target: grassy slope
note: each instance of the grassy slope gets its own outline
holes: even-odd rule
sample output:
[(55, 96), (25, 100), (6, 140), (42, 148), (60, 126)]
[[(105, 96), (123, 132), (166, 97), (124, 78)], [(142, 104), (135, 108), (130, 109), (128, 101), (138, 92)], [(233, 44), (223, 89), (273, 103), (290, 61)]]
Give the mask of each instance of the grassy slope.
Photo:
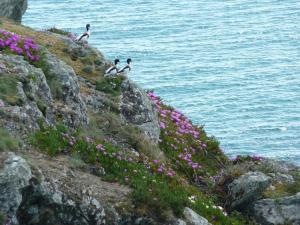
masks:
[[(82, 159), (88, 164), (92, 164), (105, 169), (106, 175), (101, 175), (105, 180), (116, 181), (129, 185), (133, 190), (132, 197), (137, 207), (137, 211), (142, 214), (146, 213), (163, 221), (169, 216), (168, 209), (180, 217), (185, 206), (190, 207), (214, 224), (248, 224), (239, 216), (234, 215), (226, 216), (217, 206), (221, 204), (211, 190), (213, 176), (227, 163), (227, 159), (220, 149), (217, 141), (212, 137), (208, 137), (202, 128), (192, 125), (191, 129), (201, 134), (196, 137), (191, 134), (177, 134), (178, 126), (169, 113), (165, 116), (160, 113), (160, 119), (165, 125), (161, 133), (160, 149), (165, 153), (167, 159), (153, 162), (154, 156), (149, 157), (153, 146), (145, 145), (138, 132), (131, 135), (122, 130), (122, 134), (130, 136), (126, 139), (131, 139), (131, 145), (144, 154), (136, 157), (127, 153), (123, 146), (115, 146), (107, 140), (103, 132), (112, 132), (105, 127), (93, 127), (93, 131), (101, 131), (90, 140), (90, 133), (84, 130), (73, 132), (61, 126), (54, 128), (44, 128), (31, 136), (32, 144), (39, 150), (43, 150), (52, 156), (60, 154), (69, 154)], [(52, 53), (72, 67), (77, 74), (92, 80), (98, 79), (99, 73), (88, 71), (86, 74), (83, 70), (88, 62), (79, 60), (74, 61), (71, 55), (64, 51), (66, 47), (64, 42), (55, 36), (44, 32), (39, 32), (27, 27), (21, 26), (1, 18), (0, 28), (25, 36), (33, 37), (38, 44), (45, 47)], [(201, 166), (194, 170), (187, 164), (186, 160), (178, 159), (178, 155), (192, 151), (192, 149), (197, 150), (192, 155), (193, 162)], [(116, 112), (105, 112), (113, 122), (117, 124)], [(175, 111), (170, 107), (160, 102), (161, 109)], [(119, 128), (124, 125), (120, 123), (113, 132), (121, 132)], [(105, 94), (114, 96), (119, 93), (109, 92)], [(101, 120), (101, 116), (94, 115), (96, 121)], [(164, 172), (159, 172), (160, 166), (164, 166)], [(99, 81), (100, 91), (104, 84)], [(99, 144), (103, 145), (103, 150), (99, 150)], [(181, 119), (186, 120), (183, 115)]]

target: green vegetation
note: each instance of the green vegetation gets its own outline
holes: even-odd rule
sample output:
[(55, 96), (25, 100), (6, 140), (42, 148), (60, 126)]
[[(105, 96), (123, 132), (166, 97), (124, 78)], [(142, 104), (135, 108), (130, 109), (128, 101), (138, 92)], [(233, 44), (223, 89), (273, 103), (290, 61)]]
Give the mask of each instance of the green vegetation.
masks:
[(58, 34), (66, 36), (70, 35), (69, 34), (69, 32), (62, 30), (54, 27), (47, 30), (47, 31)]
[[(191, 207), (201, 215), (207, 218), (215, 224), (248, 224), (246, 223), (239, 223), (240, 219), (232, 218), (226, 215), (216, 206), (214, 206), (213, 199), (204, 195), (196, 188), (190, 185), (180, 177), (174, 174), (170, 174), (169, 165), (161, 164), (153, 161), (144, 161), (139, 156), (131, 155), (130, 151), (111, 145), (108, 141), (94, 138), (80, 136), (80, 132), (69, 132), (64, 126), (50, 127), (45, 127), (41, 126), (41, 130), (35, 133), (31, 138), (32, 144), (37, 148), (48, 153), (49, 155), (54, 156), (62, 153), (75, 156), (76, 160), (81, 160), (98, 168), (104, 168), (105, 174), (99, 174), (104, 179), (108, 181), (116, 181), (128, 185), (133, 189), (132, 194), (133, 201), (141, 213), (149, 213), (153, 216), (163, 221), (169, 216), (161, 212), (167, 212), (170, 208), (176, 216), (180, 216), (185, 206)], [(165, 167), (165, 172), (158, 172), (158, 168), (162, 165)]]
[(96, 84), (96, 90), (111, 94), (111, 95), (115, 96), (119, 96), (121, 91), (121, 85), (124, 79), (124, 77), (120, 75), (117, 76), (109, 77), (107, 77), (103, 78), (97, 81)]
[(22, 99), (19, 97), (17, 87), (18, 79), (12, 74), (8, 75), (6, 75), (0, 76), (0, 98), (11, 105), (19, 105), (22, 103)]
[(4, 128), (0, 128), (0, 151), (14, 151), (18, 149), (19, 147), (20, 140), (16, 137), (13, 138), (12, 136), (8, 134), (8, 133)]
[(87, 136), (96, 139), (100, 137), (106, 136), (113, 137), (116, 139), (122, 140), (128, 145), (151, 158), (154, 159), (160, 156), (161, 159), (164, 159), (163, 155), (162, 155), (160, 150), (157, 145), (153, 144), (143, 133), (140, 129), (132, 125), (124, 123), (121, 118), (119, 114), (110, 111), (99, 113), (89, 113), (90, 123), (89, 127), (81, 131), (81, 135)]
[(41, 122), (40, 125), (40, 131), (36, 133), (35, 133), (34, 137), (30, 138), (33, 145), (37, 146), (41, 149), (45, 150), (50, 156), (54, 156), (63, 151), (67, 146), (68, 142), (61, 137), (61, 134), (66, 131), (66, 130), (65, 126), (59, 125), (52, 129), (46, 128), (44, 126)]
[(5, 215), (3, 215), (0, 211), (0, 223), (1, 225), (5, 223), (6, 217), (5, 219)]

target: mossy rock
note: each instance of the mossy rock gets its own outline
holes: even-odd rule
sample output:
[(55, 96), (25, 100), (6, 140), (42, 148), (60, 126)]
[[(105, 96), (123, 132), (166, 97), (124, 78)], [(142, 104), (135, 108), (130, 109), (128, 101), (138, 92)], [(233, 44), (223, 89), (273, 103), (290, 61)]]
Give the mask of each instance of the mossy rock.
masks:
[(6, 102), (11, 105), (20, 105), (22, 104), (22, 100), (18, 94), (17, 86), (19, 81), (14, 75), (3, 75), (5, 76), (0, 76), (0, 99), (4, 100)]

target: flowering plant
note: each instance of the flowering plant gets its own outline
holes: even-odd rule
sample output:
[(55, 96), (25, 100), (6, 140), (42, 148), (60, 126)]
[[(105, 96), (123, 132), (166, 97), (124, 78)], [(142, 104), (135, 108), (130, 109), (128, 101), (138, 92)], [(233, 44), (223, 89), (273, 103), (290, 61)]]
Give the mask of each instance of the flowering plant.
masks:
[(30, 38), (26, 37), (25, 38), (14, 33), (3, 30), (0, 29), (0, 51), (2, 50), (15, 54), (19, 55), (23, 55), (28, 61), (39, 61), (40, 56), (39, 58), (38, 52), (39, 54), (39, 48), (37, 44)]

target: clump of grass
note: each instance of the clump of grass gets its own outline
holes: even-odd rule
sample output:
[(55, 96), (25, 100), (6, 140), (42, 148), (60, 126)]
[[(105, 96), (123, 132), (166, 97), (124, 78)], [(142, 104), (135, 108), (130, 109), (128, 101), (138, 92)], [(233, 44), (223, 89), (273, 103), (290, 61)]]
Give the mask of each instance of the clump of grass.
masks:
[(122, 76), (115, 76), (113, 77), (106, 77), (101, 79), (96, 82), (96, 90), (111, 94), (114, 96), (116, 96), (120, 95), (121, 91), (121, 85), (125, 78)]
[(11, 136), (4, 128), (0, 128), (0, 151), (13, 151), (18, 150), (20, 142), (18, 138), (14, 137)]
[[(2, 224), (0, 225), (5, 224), (6, 218), (4, 214), (0, 212), (0, 224)], [(0, 24), (1, 24), (1, 23), (0, 22)]]
[(18, 105), (22, 104), (22, 100), (18, 94), (17, 86), (19, 81), (18, 80), (15, 75), (10, 74), (12, 75), (6, 75), (0, 76), (0, 98), (11, 105)]
[(47, 31), (58, 34), (62, 35), (67, 36), (71, 33), (70, 32), (64, 31), (64, 30), (53, 27), (53, 28), (48, 29)]
[(91, 66), (85, 66), (84, 68), (83, 66), (82, 72), (86, 73), (87, 74), (92, 74), (94, 70), (95, 69)]
[(30, 139), (32, 144), (40, 149), (41, 149), (46, 152), (51, 156), (53, 156), (64, 151), (68, 143), (62, 136), (62, 133), (66, 131), (66, 127), (62, 126), (64, 125), (59, 125), (55, 127), (47, 128), (41, 123), (40, 124), (40, 131), (35, 133)]

